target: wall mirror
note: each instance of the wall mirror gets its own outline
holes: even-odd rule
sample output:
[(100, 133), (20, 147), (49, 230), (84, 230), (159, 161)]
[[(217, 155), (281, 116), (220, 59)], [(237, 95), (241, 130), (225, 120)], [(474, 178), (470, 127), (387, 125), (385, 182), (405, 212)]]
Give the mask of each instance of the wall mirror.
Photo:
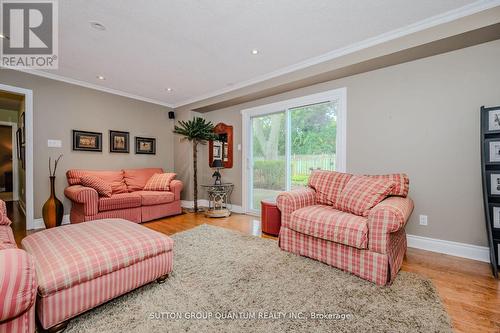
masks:
[(219, 135), (219, 140), (209, 141), (209, 166), (212, 167), (214, 160), (222, 160), (224, 168), (232, 168), (233, 164), (233, 126), (227, 125), (223, 123), (219, 123), (214, 127), (214, 132)]

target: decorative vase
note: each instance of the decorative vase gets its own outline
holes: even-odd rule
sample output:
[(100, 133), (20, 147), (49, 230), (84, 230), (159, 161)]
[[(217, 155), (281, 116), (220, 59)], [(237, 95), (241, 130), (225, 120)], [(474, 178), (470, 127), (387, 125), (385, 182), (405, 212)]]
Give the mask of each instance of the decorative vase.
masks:
[(63, 204), (55, 195), (55, 176), (50, 176), (50, 197), (45, 203), (42, 210), (44, 223), (47, 229), (55, 227), (61, 225), (64, 212)]

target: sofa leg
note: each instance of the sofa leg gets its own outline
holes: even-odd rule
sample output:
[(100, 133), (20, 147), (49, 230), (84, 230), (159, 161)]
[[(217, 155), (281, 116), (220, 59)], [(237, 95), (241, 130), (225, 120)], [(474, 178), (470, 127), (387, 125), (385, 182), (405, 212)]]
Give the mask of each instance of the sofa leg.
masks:
[(46, 330), (47, 333), (58, 333), (62, 332), (67, 328), (69, 321), (70, 320), (67, 320), (52, 327)]
[(163, 284), (165, 282), (169, 275), (167, 274), (166, 274), (162, 276), (157, 279), (156, 282), (159, 284)]

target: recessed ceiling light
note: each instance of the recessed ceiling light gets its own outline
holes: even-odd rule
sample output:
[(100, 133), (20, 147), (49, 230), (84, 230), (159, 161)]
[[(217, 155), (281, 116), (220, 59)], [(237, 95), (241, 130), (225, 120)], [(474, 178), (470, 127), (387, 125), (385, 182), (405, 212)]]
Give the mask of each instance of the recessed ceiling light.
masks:
[(166, 89), (168, 92), (172, 92), (174, 90), (172, 88), (168, 88)]
[(97, 77), (96, 75), (97, 79), (101, 80), (105, 80), (105, 77), (101, 75), (97, 75)]
[(97, 30), (102, 31), (106, 30), (106, 27), (102, 24), (98, 22), (93, 21), (89, 23), (91, 24), (90, 25), (93, 29)]
[(257, 55), (259, 52), (259, 50), (255, 49), (254, 49), (251, 51), (252, 55)]

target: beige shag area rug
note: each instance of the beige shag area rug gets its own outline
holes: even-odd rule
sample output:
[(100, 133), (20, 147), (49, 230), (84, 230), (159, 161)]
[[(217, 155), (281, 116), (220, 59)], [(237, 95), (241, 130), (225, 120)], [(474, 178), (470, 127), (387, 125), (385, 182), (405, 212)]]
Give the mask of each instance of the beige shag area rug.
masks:
[(431, 282), (414, 274), (401, 272), (390, 287), (381, 287), (316, 261), (281, 251), (276, 241), (241, 234), (218, 227), (204, 225), (175, 235), (174, 271), (164, 284), (152, 283), (77, 317), (70, 322), (67, 332), (304, 332), (452, 332), (449, 319)]

